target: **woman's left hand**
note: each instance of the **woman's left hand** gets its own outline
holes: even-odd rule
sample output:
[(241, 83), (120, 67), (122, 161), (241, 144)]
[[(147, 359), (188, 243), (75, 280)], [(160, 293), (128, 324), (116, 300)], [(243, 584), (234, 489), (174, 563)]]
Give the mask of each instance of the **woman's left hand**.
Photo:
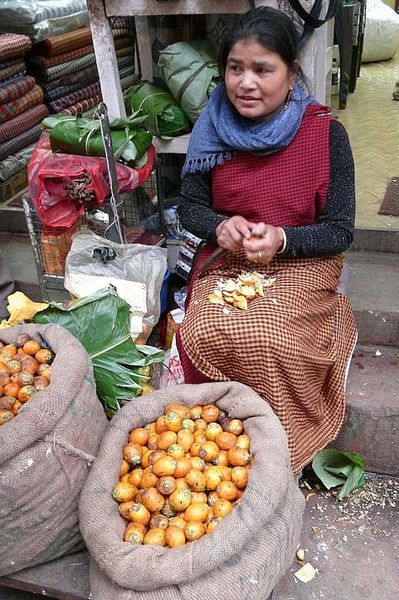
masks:
[(263, 223), (259, 223), (252, 229), (252, 237), (248, 240), (243, 240), (243, 246), (247, 256), (248, 260), (260, 264), (269, 264), (275, 255), (282, 248), (284, 241), (283, 231), (278, 227)]

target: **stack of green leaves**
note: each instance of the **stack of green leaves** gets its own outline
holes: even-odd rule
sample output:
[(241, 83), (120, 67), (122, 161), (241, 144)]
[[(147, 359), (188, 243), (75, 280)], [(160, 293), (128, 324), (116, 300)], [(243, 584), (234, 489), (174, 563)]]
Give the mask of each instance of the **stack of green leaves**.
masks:
[(317, 454), (313, 460), (312, 467), (314, 471), (323, 484), (328, 490), (335, 487), (342, 486), (337, 497), (340, 500), (348, 495), (357, 488), (364, 487), (364, 459), (360, 455), (353, 453), (343, 452), (333, 449), (324, 449)]
[[(90, 156), (105, 156), (105, 151), (103, 143), (99, 120), (86, 118), (80, 115), (73, 116), (58, 114), (45, 118), (41, 125), (49, 131), (51, 147), (53, 152), (60, 151), (71, 154)], [(119, 160), (132, 167), (136, 166), (152, 143), (152, 134), (141, 126), (147, 116), (133, 114), (127, 119), (110, 119), (110, 132), (115, 159)]]
[(141, 111), (147, 116), (143, 124), (153, 135), (164, 137), (171, 137), (181, 135), (188, 132), (190, 128), (190, 122), (188, 118), (169, 92), (164, 90), (149, 82), (142, 82), (134, 85), (126, 91), (124, 98), (126, 110), (128, 115)]
[(107, 416), (112, 416), (123, 404), (141, 394), (149, 378), (150, 366), (164, 360), (164, 352), (157, 348), (143, 345), (135, 345), (129, 333), (129, 304), (117, 295), (111, 286), (82, 299), (73, 300), (67, 304), (51, 303), (47, 309), (35, 315), (34, 322), (43, 324), (54, 323), (64, 327), (76, 337), (87, 351), (92, 361), (97, 393), (104, 406)]

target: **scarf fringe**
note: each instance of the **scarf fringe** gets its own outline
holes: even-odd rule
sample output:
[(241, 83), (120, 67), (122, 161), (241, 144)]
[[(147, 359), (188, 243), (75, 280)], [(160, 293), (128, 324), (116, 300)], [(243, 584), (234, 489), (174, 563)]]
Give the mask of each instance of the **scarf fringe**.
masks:
[(217, 166), (223, 165), (225, 161), (231, 159), (237, 153), (233, 152), (223, 152), (223, 153), (211, 155), (204, 158), (197, 158), (186, 161), (182, 174), (184, 178), (184, 176), (189, 173), (191, 174), (200, 172), (203, 173), (213, 169)]

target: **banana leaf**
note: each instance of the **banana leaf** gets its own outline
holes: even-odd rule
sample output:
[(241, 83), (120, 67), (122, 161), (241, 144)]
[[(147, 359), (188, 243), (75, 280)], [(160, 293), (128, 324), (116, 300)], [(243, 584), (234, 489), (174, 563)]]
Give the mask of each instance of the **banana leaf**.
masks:
[(205, 49), (197, 50), (185, 42), (178, 42), (167, 47), (160, 52), (158, 63), (161, 75), (173, 96), (186, 114), (192, 123), (196, 121), (208, 102), (208, 98), (221, 80), (216, 63), (212, 57), (206, 53)]
[(365, 482), (364, 473), (365, 466), (363, 457), (355, 453), (343, 452), (332, 448), (328, 448), (319, 452), (312, 461), (312, 467), (317, 476), (323, 484), (328, 490), (334, 487), (342, 486), (337, 497), (339, 501), (348, 495), (357, 488), (364, 487)]
[(163, 137), (171, 137), (183, 134), (188, 132), (190, 128), (190, 123), (187, 117), (170, 93), (149, 82), (143, 82), (134, 85), (126, 91), (124, 100), (127, 113), (129, 114), (141, 111), (147, 116), (143, 124), (152, 134)]
[[(89, 156), (105, 156), (105, 153), (99, 121), (86, 118), (80, 115), (72, 116), (59, 114), (44, 119), (42, 126), (49, 131), (49, 135), (52, 151), (55, 152), (59, 150), (66, 153)], [(150, 146), (152, 141), (152, 135), (141, 126), (146, 117), (142, 115), (133, 114), (129, 119), (110, 119), (110, 125), (112, 146), (116, 160), (120, 160), (133, 168)]]
[(117, 295), (114, 288), (110, 286), (82, 299), (73, 300), (65, 304), (52, 302), (47, 309), (36, 315), (33, 320), (37, 323), (56, 323), (70, 331), (81, 343), (89, 354), (92, 362), (97, 392), (108, 416), (112, 416), (126, 402), (140, 395), (150, 377), (149, 366), (164, 360), (164, 352), (155, 347), (135, 345), (129, 333), (129, 305)]

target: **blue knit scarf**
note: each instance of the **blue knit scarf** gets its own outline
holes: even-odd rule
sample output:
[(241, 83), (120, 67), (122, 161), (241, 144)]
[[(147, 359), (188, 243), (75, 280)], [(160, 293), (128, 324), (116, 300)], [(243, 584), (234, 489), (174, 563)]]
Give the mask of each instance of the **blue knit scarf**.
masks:
[(307, 96), (300, 85), (296, 84), (293, 90), (291, 100), (268, 121), (252, 121), (241, 116), (228, 99), (224, 84), (220, 84), (212, 94), (206, 107), (195, 124), (191, 136), (182, 175), (184, 176), (188, 173), (205, 172), (233, 157), (236, 152), (243, 151), (251, 152), (257, 155), (264, 156), (275, 152), (287, 146), (292, 140), (299, 128), (307, 106), (316, 101), (311, 97)]

